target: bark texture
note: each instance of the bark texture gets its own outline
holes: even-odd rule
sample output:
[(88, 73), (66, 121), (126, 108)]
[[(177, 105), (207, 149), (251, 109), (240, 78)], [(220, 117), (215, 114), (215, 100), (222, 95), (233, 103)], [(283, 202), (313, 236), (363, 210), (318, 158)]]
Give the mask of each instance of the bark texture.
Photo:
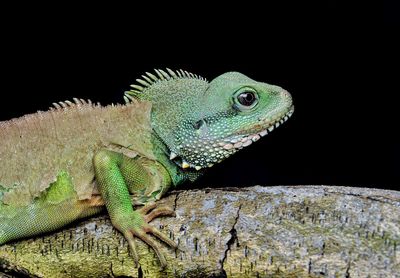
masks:
[(266, 187), (257, 186), (248, 188), (205, 189), (173, 192), (160, 202), (175, 208), (178, 217), (157, 219), (151, 222), (179, 244), (180, 251), (172, 251), (165, 246), (161, 249), (167, 257), (168, 267), (162, 271), (154, 252), (141, 242), (137, 241), (141, 267), (135, 268), (125, 240), (112, 226), (107, 216), (102, 216), (83, 221), (52, 234), (0, 246), (0, 277), (24, 276), (29, 277), (238, 277), (400, 277), (400, 192), (395, 191), (360, 188), (321, 186), (288, 186)]

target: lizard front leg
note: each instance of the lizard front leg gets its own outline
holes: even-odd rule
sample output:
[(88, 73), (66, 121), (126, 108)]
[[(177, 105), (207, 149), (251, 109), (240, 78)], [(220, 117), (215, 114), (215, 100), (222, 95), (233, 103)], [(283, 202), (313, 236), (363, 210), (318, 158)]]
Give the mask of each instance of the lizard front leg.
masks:
[[(167, 209), (156, 209), (148, 214), (147, 213), (156, 206), (152, 204), (144, 207), (140, 210), (133, 209), (129, 192), (128, 185), (130, 190), (142, 190), (152, 186), (152, 179), (149, 172), (145, 171), (144, 167), (139, 160), (130, 158), (120, 153), (107, 150), (100, 150), (94, 157), (94, 164), (95, 174), (99, 189), (114, 227), (122, 233), (128, 242), (136, 264), (138, 264), (138, 257), (134, 240), (134, 236), (139, 238), (153, 248), (159, 259), (162, 267), (166, 267), (166, 261), (157, 244), (147, 233), (150, 233), (157, 237), (173, 248), (177, 248), (176, 243), (158, 230), (148, 224), (153, 218), (162, 215), (171, 215), (175, 213)], [(156, 175), (162, 175), (167, 184), (171, 182), (168, 172), (159, 167), (153, 167)]]

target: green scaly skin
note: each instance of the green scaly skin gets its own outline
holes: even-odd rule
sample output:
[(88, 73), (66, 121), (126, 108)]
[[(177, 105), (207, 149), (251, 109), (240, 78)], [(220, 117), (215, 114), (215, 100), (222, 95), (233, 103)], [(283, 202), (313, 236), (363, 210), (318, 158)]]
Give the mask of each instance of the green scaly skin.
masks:
[[(138, 237), (152, 247), (158, 256), (162, 267), (166, 266), (166, 261), (157, 244), (148, 234), (152, 234), (174, 248), (178, 246), (168, 237), (147, 223), (156, 217), (176, 215), (171, 208), (157, 208), (153, 201), (162, 197), (169, 188), (187, 181), (193, 181), (209, 167), (256, 141), (287, 120), (294, 111), (290, 94), (282, 88), (253, 80), (237, 72), (228, 72), (209, 82), (199, 76), (183, 71), (172, 71), (167, 68), (168, 72), (156, 70), (157, 76), (149, 73), (137, 80), (140, 85), (132, 85), (133, 89), (125, 93), (126, 104), (151, 102), (151, 146), (154, 159), (142, 154), (132, 158), (123, 153), (106, 147), (95, 148), (92, 159), (92, 170), (100, 195), (93, 194), (90, 199), (80, 200), (74, 186), (74, 179), (68, 171), (60, 171), (57, 175), (57, 179), (27, 205), (9, 204), (2, 199), (13, 188), (0, 186), (0, 245), (8, 241), (56, 230), (75, 220), (98, 213), (105, 206), (115, 228), (123, 234), (128, 242), (136, 263), (138, 259), (136, 251), (134, 237)], [(138, 203), (147, 204), (136, 211), (132, 206), (132, 195)]]

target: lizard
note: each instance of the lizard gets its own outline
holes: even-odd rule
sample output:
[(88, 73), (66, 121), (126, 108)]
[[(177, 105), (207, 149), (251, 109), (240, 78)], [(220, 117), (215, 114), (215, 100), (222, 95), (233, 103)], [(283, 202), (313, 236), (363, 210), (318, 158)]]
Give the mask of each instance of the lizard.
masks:
[[(281, 87), (256, 81), (238, 72), (227, 72), (209, 81), (198, 75), (182, 70), (167, 69), (144, 73), (124, 94), (125, 104), (113, 104), (105, 106), (86, 100), (75, 98), (71, 101), (55, 103), (48, 111), (40, 111), (0, 123), (0, 244), (56, 230), (76, 220), (94, 215), (106, 208), (112, 224), (125, 237), (136, 265), (139, 261), (135, 243), (135, 236), (151, 247), (158, 257), (161, 267), (165, 267), (167, 263), (155, 237), (173, 248), (178, 248), (177, 244), (166, 235), (149, 224), (155, 218), (161, 216), (175, 216), (174, 209), (166, 207), (158, 207), (156, 202), (169, 190), (185, 182), (193, 182), (211, 167), (263, 137), (283, 123), (293, 114), (294, 108), (291, 95)], [(134, 205), (144, 205), (136, 209)]]

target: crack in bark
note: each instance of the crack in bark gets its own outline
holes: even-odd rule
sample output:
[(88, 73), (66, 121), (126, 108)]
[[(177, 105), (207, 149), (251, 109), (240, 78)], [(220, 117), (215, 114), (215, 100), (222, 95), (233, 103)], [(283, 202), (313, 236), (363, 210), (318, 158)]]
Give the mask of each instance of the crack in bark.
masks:
[(342, 195), (347, 196), (351, 196), (378, 202), (385, 204), (398, 205), (400, 202), (400, 200), (396, 199), (393, 199), (386, 196), (374, 196), (376, 195), (369, 196), (356, 193), (347, 192), (343, 192), (333, 191), (328, 190), (325, 192), (332, 194)]
[(224, 252), (224, 256), (221, 262), (221, 271), (225, 277), (227, 277), (226, 272), (224, 268), (224, 264), (227, 258), (228, 254), (228, 253), (230, 250), (233, 243), (238, 240), (237, 236), (237, 232), (235, 227), (238, 221), (240, 216), (240, 212), (242, 204), (240, 202), (239, 205), (235, 219), (231, 229), (229, 232), (231, 234), (231, 238), (227, 241), (226, 246), (227, 247)]
[(138, 271), (138, 278), (143, 278), (143, 272), (141, 267), (139, 264)]
[(179, 198), (179, 196), (181, 192), (176, 192), (175, 198), (174, 201), (174, 205), (173, 210), (176, 211), (177, 206), (177, 202)]
[(110, 265), (109, 270), (110, 268), (110, 274), (112, 278), (116, 277), (115, 276), (114, 272), (113, 271), (113, 262), (111, 262)]
[(345, 278), (350, 278), (350, 270), (351, 262), (349, 261), (345, 274)]
[(13, 265), (8, 262), (4, 260), (0, 259), (0, 277), (10, 277), (33, 278), (38, 278), (40, 277), (33, 274), (30, 271), (22, 267)]

